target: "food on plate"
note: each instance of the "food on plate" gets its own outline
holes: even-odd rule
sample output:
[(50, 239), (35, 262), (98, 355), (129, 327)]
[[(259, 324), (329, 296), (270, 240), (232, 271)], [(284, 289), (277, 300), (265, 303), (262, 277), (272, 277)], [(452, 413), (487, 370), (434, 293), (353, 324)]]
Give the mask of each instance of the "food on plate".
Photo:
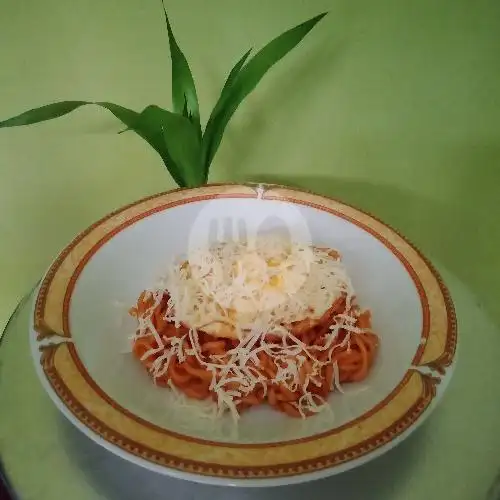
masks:
[(293, 242), (275, 235), (263, 235), (252, 242), (227, 242), (196, 250), (172, 265), (158, 287), (142, 292), (130, 313), (139, 322), (132, 341), (134, 355), (147, 370), (155, 384), (178, 389), (188, 397), (203, 400), (212, 398), (217, 406), (219, 415), (229, 410), (237, 420), (241, 411), (264, 403), (293, 417), (305, 418), (326, 409), (328, 395), (335, 390), (342, 391), (342, 383), (358, 382), (366, 378), (375, 360), (379, 342), (378, 336), (372, 332), (370, 311), (361, 309), (357, 303), (354, 290), (340, 255), (336, 250)]

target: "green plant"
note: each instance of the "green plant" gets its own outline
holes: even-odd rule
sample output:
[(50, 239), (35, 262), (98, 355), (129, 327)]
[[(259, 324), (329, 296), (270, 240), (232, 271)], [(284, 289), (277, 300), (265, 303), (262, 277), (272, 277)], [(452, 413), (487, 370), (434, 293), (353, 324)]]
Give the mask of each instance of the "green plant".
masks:
[(247, 95), (251, 93), (268, 70), (296, 46), (327, 13), (321, 14), (285, 32), (270, 42), (247, 62), (251, 50), (245, 53), (230, 71), (216, 104), (203, 131), (201, 127), (198, 100), (194, 81), (187, 61), (175, 39), (164, 4), (164, 14), (168, 32), (172, 70), (172, 94), (173, 112), (154, 105), (147, 106), (141, 113), (109, 102), (63, 101), (50, 104), (29, 110), (16, 116), (0, 122), (0, 128), (33, 124), (63, 116), (84, 105), (93, 104), (106, 108), (125, 124), (126, 128), (119, 133), (130, 130), (135, 132), (157, 151), (176, 183), (181, 187), (195, 187), (207, 182), (210, 165), (221, 143), (226, 126), (238, 107)]

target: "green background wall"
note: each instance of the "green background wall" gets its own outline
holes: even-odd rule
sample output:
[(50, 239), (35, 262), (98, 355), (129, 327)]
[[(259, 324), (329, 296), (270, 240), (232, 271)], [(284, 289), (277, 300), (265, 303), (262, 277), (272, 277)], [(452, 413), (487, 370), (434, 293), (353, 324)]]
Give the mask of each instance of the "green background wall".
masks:
[[(500, 228), (497, 209), (500, 199), (500, 2), (460, 0), (377, 1), (373, 0), (170, 0), (167, 5), (179, 43), (187, 55), (197, 82), (202, 114), (205, 121), (231, 65), (251, 46), (258, 48), (280, 32), (325, 9), (331, 12), (302, 44), (265, 78), (262, 84), (235, 115), (213, 166), (212, 181), (264, 180), (292, 184), (337, 197), (368, 210), (400, 229), (430, 256), (462, 280), (495, 319), (500, 321), (500, 266), (498, 259)], [(175, 186), (155, 152), (133, 134), (117, 135), (120, 126), (113, 116), (97, 108), (87, 108), (52, 123), (0, 131), (0, 324), (6, 321), (12, 308), (69, 240), (97, 218), (127, 202)], [(170, 106), (169, 61), (167, 39), (159, 1), (106, 0), (40, 1), (3, 0), (0, 15), (0, 118), (5, 118), (26, 109), (59, 99), (110, 100), (139, 110), (149, 103)]]

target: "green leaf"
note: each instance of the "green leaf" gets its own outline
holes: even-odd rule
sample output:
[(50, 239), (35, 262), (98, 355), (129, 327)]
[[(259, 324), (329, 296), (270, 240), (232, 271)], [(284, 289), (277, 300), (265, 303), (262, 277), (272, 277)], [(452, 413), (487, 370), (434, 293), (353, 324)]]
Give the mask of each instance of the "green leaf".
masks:
[(187, 183), (184, 179), (182, 168), (170, 158), (166, 145), (163, 131), (164, 125), (162, 120), (158, 118), (158, 113), (155, 106), (149, 106), (140, 113), (118, 105), (108, 102), (67, 101), (63, 101), (32, 109), (9, 119), (0, 122), (0, 128), (33, 124), (60, 117), (84, 105), (95, 104), (107, 109), (126, 125), (126, 130), (133, 130), (158, 152), (176, 183), (181, 187), (185, 187)]
[(135, 132), (141, 137), (159, 154), (172, 177), (179, 187), (187, 187), (183, 179), (182, 172), (178, 165), (173, 161), (168, 152), (164, 139), (162, 129), (161, 119), (155, 105), (149, 105), (140, 114), (138, 118), (129, 128)]
[(227, 78), (221, 93), (222, 96), (224, 93), (228, 92), (231, 87), (252, 50), (253, 49), (249, 49), (238, 61), (231, 70)]
[(92, 104), (98, 105), (108, 110), (112, 113), (121, 121), (129, 128), (137, 119), (140, 114), (137, 112), (119, 105), (108, 102), (96, 102)]
[(187, 100), (185, 96), (184, 97), (184, 104), (181, 115), (187, 118), (190, 118), (189, 110), (188, 109)]
[(83, 101), (65, 101), (61, 102), (58, 102), (31, 109), (11, 118), (0, 122), (0, 128), (20, 126), (38, 123), (65, 115), (78, 108), (89, 103)]
[(82, 106), (92, 104), (98, 105), (107, 109), (111, 112), (126, 125), (129, 126), (137, 119), (139, 113), (124, 107), (108, 102), (67, 101), (53, 103), (29, 110), (6, 120), (0, 122), (0, 128), (28, 125), (38, 123), (63, 116)]
[(182, 114), (196, 125), (198, 133), (201, 135), (200, 115), (197, 95), (194, 80), (187, 61), (175, 39), (163, 0), (162, 1), (163, 8), (168, 31), (171, 60), (172, 62), (172, 97), (174, 112)]
[(154, 148), (162, 158), (167, 168), (177, 184), (181, 187), (191, 187), (198, 186), (204, 183), (201, 159), (201, 142), (196, 126), (184, 116), (165, 110), (152, 104), (143, 110), (131, 128)]
[(133, 131), (149, 144), (160, 156), (172, 177), (179, 187), (185, 187), (186, 184), (183, 178), (183, 172), (170, 158), (166, 149), (162, 133), (161, 124), (152, 116), (151, 109), (156, 106), (148, 106), (140, 113), (135, 112), (111, 103), (99, 102), (98, 104), (108, 109), (127, 126), (118, 133)]
[(178, 166), (182, 167), (183, 178), (187, 187), (195, 187), (205, 184), (205, 179), (201, 159), (201, 138), (194, 124), (183, 116), (162, 109), (164, 113), (162, 129), (163, 135), (168, 152), (171, 158)]
[[(230, 91), (232, 86), (238, 75), (240, 71), (247, 59), (252, 49), (249, 49), (238, 61), (233, 67), (230, 72), (227, 78), (223, 87), (219, 101), (224, 102), (224, 98)], [(203, 161), (203, 166), (205, 178), (205, 182), (209, 181), (208, 180), (208, 176), (209, 172), (210, 162)]]
[(203, 136), (202, 147), (203, 162), (205, 171), (208, 172), (209, 167), (220, 145), (226, 126), (238, 107), (247, 95), (251, 93), (269, 69), (301, 42), (301, 41), (327, 13), (323, 13), (285, 32), (270, 42), (262, 49), (238, 72), (230, 86), (222, 91), (218, 101), (211, 114)]

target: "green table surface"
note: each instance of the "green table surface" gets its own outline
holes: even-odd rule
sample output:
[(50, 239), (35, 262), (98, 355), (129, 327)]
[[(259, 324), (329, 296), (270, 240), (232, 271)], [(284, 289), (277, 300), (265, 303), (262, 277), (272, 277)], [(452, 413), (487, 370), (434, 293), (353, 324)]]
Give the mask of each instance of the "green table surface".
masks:
[[(369, 211), (405, 234), (444, 270), (457, 303), (460, 323), (459, 365), (448, 394), (430, 422), (401, 448), (360, 471), (314, 486), (326, 499), (342, 489), (352, 498), (484, 499), (500, 465), (499, 373), (500, 335), (500, 225), (497, 207), (500, 195), (500, 6), (499, 0), (251, 0), (166, 0), (177, 39), (188, 58), (196, 80), (202, 116), (205, 123), (231, 65), (251, 46), (258, 48), (280, 32), (324, 10), (331, 11), (299, 48), (276, 67), (235, 114), (213, 165), (210, 181), (254, 181), (290, 184), (335, 197)], [(0, 131), (0, 325), (5, 323), (18, 302), (72, 237), (109, 211), (149, 194), (175, 187), (157, 155), (132, 133), (117, 135), (121, 125), (107, 112), (90, 106), (54, 122)], [(159, 1), (107, 0), (59, 1), (2, 0), (0, 12), (0, 120), (29, 108), (61, 99), (108, 100), (139, 110), (152, 103), (170, 107), (170, 73), (167, 37)], [(0, 455), (21, 498), (64, 499), (71, 493), (78, 498), (135, 498), (135, 482), (152, 482), (151, 498), (203, 497), (205, 489), (184, 490), (184, 484), (150, 476), (108, 456), (73, 430), (54, 410), (35, 379), (27, 349), (26, 312), (23, 308), (10, 324), (0, 348)], [(308, 493), (307, 486), (285, 491), (291, 497)], [(359, 485), (366, 482), (375, 485), (364, 494)], [(234, 494), (208, 489), (219, 496)]]

